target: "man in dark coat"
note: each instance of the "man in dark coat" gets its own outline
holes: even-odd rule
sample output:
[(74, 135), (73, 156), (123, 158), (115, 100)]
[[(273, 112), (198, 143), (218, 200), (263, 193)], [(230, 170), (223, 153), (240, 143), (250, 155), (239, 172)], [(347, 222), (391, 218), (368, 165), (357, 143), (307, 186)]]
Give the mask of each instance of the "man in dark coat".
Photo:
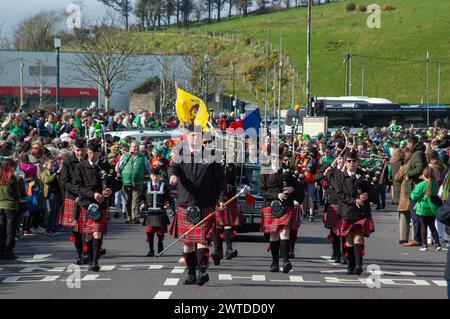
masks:
[[(427, 165), (427, 162), (425, 154), (425, 147), (422, 142), (421, 144), (415, 135), (410, 135), (407, 139), (408, 147), (411, 152), (411, 157), (408, 163), (408, 169), (406, 175), (408, 186), (404, 189), (413, 190), (416, 185), (422, 181), (420, 178), (424, 169)], [(421, 246), (420, 223), (419, 218), (414, 211), (414, 207), (415, 203), (411, 199), (411, 216), (413, 223), (414, 236), (412, 241), (404, 244), (404, 246)], [(411, 194), (404, 194), (409, 198)]]

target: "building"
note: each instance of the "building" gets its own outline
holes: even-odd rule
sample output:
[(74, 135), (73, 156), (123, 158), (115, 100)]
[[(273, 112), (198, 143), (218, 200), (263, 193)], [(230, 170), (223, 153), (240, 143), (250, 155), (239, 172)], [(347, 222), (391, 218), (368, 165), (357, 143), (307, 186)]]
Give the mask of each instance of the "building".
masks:
[[(10, 110), (20, 106), (21, 72), (23, 76), (23, 90), (24, 100), (27, 106), (34, 107), (41, 105), (56, 105), (56, 52), (20, 51), (0, 50), (0, 108)], [(162, 73), (161, 61), (170, 59), (168, 74), (173, 74), (176, 81), (184, 86), (190, 85), (190, 71), (187, 65), (185, 56), (177, 55), (140, 55), (135, 57), (137, 61), (146, 66), (131, 75), (131, 80), (116, 88), (111, 97), (110, 107), (116, 110), (129, 108), (129, 93), (140, 84), (150, 77), (156, 76), (160, 77)], [(92, 83), (82, 80), (80, 75), (73, 69), (72, 64), (78, 53), (68, 52), (60, 52), (60, 108), (72, 109), (81, 108), (87, 108), (94, 100), (100, 108), (104, 103), (104, 97), (101, 89), (96, 83)]]

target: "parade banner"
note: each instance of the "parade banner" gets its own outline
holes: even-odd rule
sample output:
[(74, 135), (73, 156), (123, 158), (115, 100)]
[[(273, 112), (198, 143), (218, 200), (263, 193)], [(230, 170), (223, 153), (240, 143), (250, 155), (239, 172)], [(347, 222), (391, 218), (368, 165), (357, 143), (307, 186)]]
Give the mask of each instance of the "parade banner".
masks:
[(177, 115), (179, 119), (183, 124), (187, 123), (191, 125), (201, 125), (204, 131), (208, 131), (207, 123), (209, 118), (209, 114), (206, 105), (203, 100), (183, 90), (178, 88), (177, 91), (176, 109)]

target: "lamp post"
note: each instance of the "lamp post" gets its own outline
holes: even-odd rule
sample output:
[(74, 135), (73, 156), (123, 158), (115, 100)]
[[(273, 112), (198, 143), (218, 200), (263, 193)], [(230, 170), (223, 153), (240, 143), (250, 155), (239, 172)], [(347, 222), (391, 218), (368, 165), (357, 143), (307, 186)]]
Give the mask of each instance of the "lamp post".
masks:
[(61, 38), (58, 38), (58, 37), (54, 39), (54, 46), (57, 52), (57, 61), (56, 80), (56, 112), (60, 111), (59, 110), (59, 98), (60, 72), (60, 60), (59, 51), (61, 47)]
[(210, 56), (208, 52), (206, 52), (204, 56), (205, 70), (205, 81), (204, 96), (204, 100), (205, 104), (207, 104), (208, 88), (208, 66), (211, 60)]

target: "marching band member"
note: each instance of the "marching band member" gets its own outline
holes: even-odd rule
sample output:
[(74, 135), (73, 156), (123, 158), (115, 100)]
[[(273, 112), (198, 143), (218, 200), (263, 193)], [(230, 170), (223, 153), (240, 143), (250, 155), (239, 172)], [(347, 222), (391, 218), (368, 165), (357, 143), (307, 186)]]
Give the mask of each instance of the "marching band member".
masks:
[(264, 205), (261, 216), (261, 232), (266, 233), (270, 233), (270, 248), (272, 256), (272, 263), (270, 267), (270, 272), (279, 272), (279, 258), (280, 246), (283, 260), (283, 272), (288, 273), (292, 268), (289, 258), (289, 238), (291, 225), (295, 220), (295, 215), (294, 200), (300, 201), (302, 191), (304, 191), (299, 182), (293, 175), (291, 171), (287, 170), (283, 173), (283, 169), (277, 165), (282, 157), (280, 153), (271, 155), (271, 163), (273, 174), (260, 174), (259, 191), (264, 199)]
[[(225, 185), (223, 172), (220, 163), (215, 162), (209, 163), (202, 161), (199, 164), (197, 158), (204, 156), (200, 134), (192, 132), (187, 133), (188, 150), (191, 156), (186, 160), (179, 152), (175, 154), (175, 158), (173, 164), (169, 168), (168, 172), (170, 185), (177, 186), (177, 192), (178, 208), (173, 223), (174, 236), (175, 238), (184, 233), (201, 220), (214, 211), (216, 204), (219, 203), (218, 210), (224, 210), (223, 204), (225, 200)], [(214, 222), (213, 218), (210, 218), (186, 236), (183, 240), (183, 253), (188, 270), (188, 275), (184, 282), (185, 285), (192, 284), (203, 285), (209, 281), (209, 276), (206, 272), (208, 265), (209, 252), (208, 243), (208, 237), (210, 233), (214, 233), (213, 226)], [(196, 265), (199, 269), (199, 273), (196, 277)]]
[(87, 260), (86, 257), (83, 253), (83, 233), (79, 223), (79, 212), (78, 207), (75, 201), (78, 195), (77, 187), (74, 183), (75, 166), (86, 159), (86, 140), (82, 138), (77, 138), (74, 143), (74, 151), (72, 155), (62, 162), (61, 181), (64, 193), (64, 199), (63, 212), (61, 216), (60, 224), (63, 226), (72, 227), (72, 236), (71, 238), (75, 246), (77, 253), (76, 265), (84, 264)]
[(337, 236), (346, 236), (346, 248), (348, 255), (348, 263), (347, 274), (355, 274), (360, 275), (363, 271), (362, 265), (363, 259), (363, 255), (364, 237), (369, 237), (371, 233), (375, 231), (374, 225), (371, 214), (370, 202), (376, 203), (378, 194), (377, 188), (361, 177), (362, 173), (358, 168), (359, 162), (357, 152), (349, 149), (345, 154), (345, 168), (343, 172), (338, 173), (332, 181), (332, 185), (336, 193), (337, 201), (337, 210), (341, 218), (338, 220), (337, 229)]
[[(163, 239), (164, 241), (164, 235), (168, 230), (169, 219), (165, 210), (170, 207), (170, 195), (168, 185), (161, 180), (162, 169), (158, 167), (157, 168), (153, 168), (150, 174), (150, 182), (148, 182), (148, 188), (144, 190), (143, 194), (144, 204), (143, 202), (140, 207), (142, 211), (146, 206), (161, 209), (158, 213), (153, 216), (149, 215), (144, 218), (144, 226), (146, 226), (147, 242), (148, 240), (149, 248), (148, 257), (155, 257), (154, 248), (154, 236), (156, 232), (158, 239), (158, 253), (164, 250)], [(154, 197), (152, 193), (156, 194), (156, 200), (154, 204)]]
[(82, 233), (86, 234), (86, 243), (88, 250), (88, 254), (90, 270), (98, 272), (100, 269), (98, 263), (103, 235), (107, 233), (108, 215), (108, 199), (121, 187), (115, 178), (106, 178), (105, 174), (114, 172), (108, 163), (100, 160), (102, 145), (99, 140), (90, 140), (88, 144), (87, 159), (79, 163), (75, 168), (74, 183), (78, 195), (77, 202), (80, 207), (79, 218), (79, 226)]

